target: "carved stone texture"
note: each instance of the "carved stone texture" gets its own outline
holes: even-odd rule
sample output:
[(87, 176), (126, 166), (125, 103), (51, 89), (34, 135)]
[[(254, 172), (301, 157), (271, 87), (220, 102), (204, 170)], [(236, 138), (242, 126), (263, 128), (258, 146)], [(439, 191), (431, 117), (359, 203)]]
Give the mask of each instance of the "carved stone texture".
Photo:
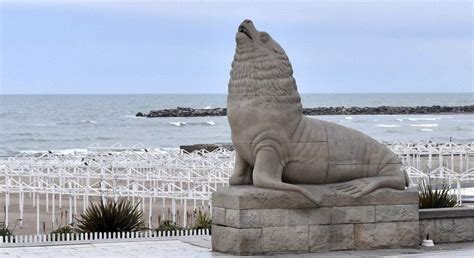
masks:
[(415, 188), (404, 191), (389, 189), (379, 189), (359, 199), (354, 198), (336, 191), (329, 185), (300, 185), (310, 192), (323, 197), (323, 207), (316, 207), (299, 193), (259, 188), (252, 186), (233, 186), (221, 188), (214, 192), (212, 197), (213, 211), (212, 247), (214, 251), (243, 255), (250, 255), (280, 253), (301, 253), (340, 250), (415, 247), (419, 244), (418, 216), (418, 192)]
[[(235, 170), (230, 179), (230, 185), (252, 185), (263, 188), (298, 192), (318, 206), (328, 205), (326, 200), (316, 193), (311, 192), (296, 184), (312, 184), (316, 185), (338, 183), (334, 188), (355, 198), (360, 197), (380, 188), (405, 189), (407, 182), (405, 175), (401, 170), (401, 163), (397, 156), (381, 143), (358, 131), (336, 124), (303, 116), (301, 100), (296, 85), (291, 64), (283, 48), (266, 32), (258, 31), (250, 20), (245, 20), (240, 24), (236, 37), (236, 48), (228, 90), (227, 110), (232, 139), (236, 152)], [(305, 202), (297, 198), (298, 204)]]

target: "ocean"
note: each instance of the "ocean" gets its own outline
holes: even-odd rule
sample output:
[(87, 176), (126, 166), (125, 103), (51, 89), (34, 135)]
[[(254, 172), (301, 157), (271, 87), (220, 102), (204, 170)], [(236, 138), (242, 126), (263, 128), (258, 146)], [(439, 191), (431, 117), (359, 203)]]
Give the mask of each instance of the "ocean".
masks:
[[(180, 145), (203, 143), (230, 142), (230, 129), (226, 117), (162, 118), (136, 118), (135, 113), (159, 109), (182, 107), (204, 108), (225, 107), (227, 95), (223, 94), (196, 94), (182, 95), (162, 94), (156, 95), (0, 95), (0, 157), (14, 156), (18, 153), (51, 150), (64, 150), (85, 149), (91, 146), (110, 146), (117, 143), (127, 146), (139, 146), (145, 148), (174, 148)], [(474, 141), (474, 114), (435, 114), (431, 115), (384, 115), (318, 116), (319, 119), (335, 122), (361, 131), (382, 142), (416, 142), (420, 141), (447, 142), (451, 141), (462, 143)], [(474, 104), (473, 93), (411, 93), (409, 94), (302, 94), (303, 107), (356, 106), (409, 106), (434, 105), (449, 106)]]

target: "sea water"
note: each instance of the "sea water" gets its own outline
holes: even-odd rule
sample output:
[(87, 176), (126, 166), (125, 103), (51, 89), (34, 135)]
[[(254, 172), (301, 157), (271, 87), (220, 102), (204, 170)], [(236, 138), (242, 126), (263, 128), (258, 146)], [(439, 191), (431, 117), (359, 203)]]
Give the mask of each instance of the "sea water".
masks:
[[(206, 108), (226, 107), (226, 94), (151, 95), (0, 95), (0, 156), (5, 157), (16, 155), (21, 152), (32, 151), (85, 149), (92, 145), (110, 146), (118, 142), (125, 146), (139, 145), (150, 148), (163, 147), (176, 147), (180, 145), (200, 143), (230, 142), (230, 129), (226, 117), (136, 118), (137, 111), (146, 113), (151, 110), (181, 107)], [(380, 141), (387, 142), (416, 142), (420, 141), (445, 142), (451, 141), (462, 143), (474, 141), (474, 114), (433, 114), (429, 115), (343, 115), (317, 116), (317, 118), (341, 124), (361, 131)], [(303, 107), (356, 106), (406, 106), (439, 105), (443, 106), (474, 105), (473, 93), (421, 93), (419, 94), (302, 94)]]

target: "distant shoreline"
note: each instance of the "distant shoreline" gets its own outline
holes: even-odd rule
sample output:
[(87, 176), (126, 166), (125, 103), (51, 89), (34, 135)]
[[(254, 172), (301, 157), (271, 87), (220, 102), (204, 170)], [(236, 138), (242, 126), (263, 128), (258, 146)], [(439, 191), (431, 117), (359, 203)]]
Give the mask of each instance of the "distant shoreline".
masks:
[[(336, 107), (325, 107), (303, 108), (303, 114), (306, 115), (381, 115), (409, 114), (419, 114), (466, 113), (474, 113), (474, 105), (460, 106), (441, 106), (436, 105), (432, 106), (416, 106), (412, 107), (400, 106), (359, 107), (346, 107), (342, 106)], [(148, 113), (137, 112), (136, 117), (147, 117), (151, 118), (158, 117), (195, 117), (218, 116), (226, 116), (227, 112), (226, 108), (220, 108), (198, 109), (187, 107), (178, 107), (175, 109), (170, 109), (152, 110)]]

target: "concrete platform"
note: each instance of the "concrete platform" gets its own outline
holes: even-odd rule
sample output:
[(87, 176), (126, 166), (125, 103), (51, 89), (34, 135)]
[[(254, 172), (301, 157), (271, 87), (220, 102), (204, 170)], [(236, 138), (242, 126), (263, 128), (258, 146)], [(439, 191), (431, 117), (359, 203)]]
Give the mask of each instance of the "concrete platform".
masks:
[(213, 250), (226, 253), (241, 255), (248, 255), (286, 253), (302, 253), (341, 250), (417, 247), (419, 243), (418, 198), (417, 188), (401, 191), (390, 189), (380, 189), (360, 198), (355, 199), (334, 190), (328, 185), (303, 185), (306, 189), (317, 196), (321, 196), (321, 207), (317, 207), (299, 193), (258, 188), (251, 186), (234, 186), (222, 188), (213, 193), (213, 237), (212, 246)]

